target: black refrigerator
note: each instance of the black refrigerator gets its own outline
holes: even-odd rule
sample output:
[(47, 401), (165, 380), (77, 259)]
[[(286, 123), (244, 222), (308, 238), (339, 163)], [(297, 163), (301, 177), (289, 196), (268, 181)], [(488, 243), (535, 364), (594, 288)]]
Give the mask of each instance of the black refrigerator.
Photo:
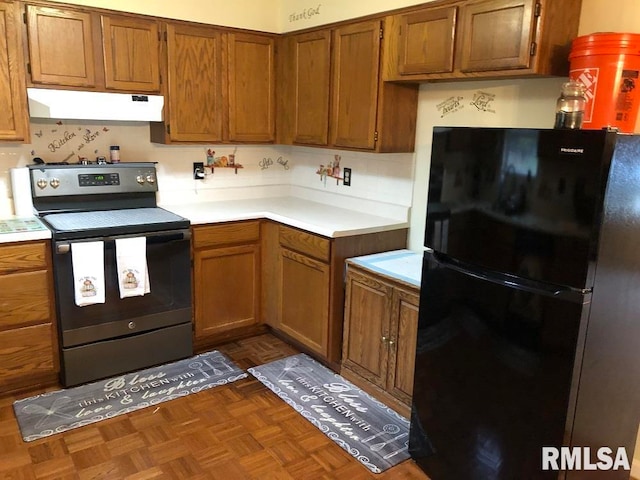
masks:
[[(630, 478), (620, 454), (632, 460), (640, 416), (640, 136), (618, 134), (603, 130), (565, 130), (435, 127), (433, 133), (411, 425), (409, 449), (413, 458), (432, 480), (616, 479)], [(561, 456), (554, 465), (548, 456), (543, 459), (542, 447), (581, 447), (581, 458), (563, 464)], [(599, 463), (598, 448), (612, 448), (609, 462)]]

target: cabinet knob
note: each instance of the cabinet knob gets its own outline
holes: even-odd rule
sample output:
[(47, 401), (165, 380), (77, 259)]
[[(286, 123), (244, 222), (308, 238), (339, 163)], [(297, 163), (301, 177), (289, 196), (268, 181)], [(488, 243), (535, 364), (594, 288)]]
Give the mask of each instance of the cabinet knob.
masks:
[(381, 338), (381, 340), (384, 344), (385, 343), (388, 341), (388, 338), (384, 336)]
[(393, 339), (391, 339), (388, 341), (389, 345), (394, 345), (394, 343), (395, 343)]

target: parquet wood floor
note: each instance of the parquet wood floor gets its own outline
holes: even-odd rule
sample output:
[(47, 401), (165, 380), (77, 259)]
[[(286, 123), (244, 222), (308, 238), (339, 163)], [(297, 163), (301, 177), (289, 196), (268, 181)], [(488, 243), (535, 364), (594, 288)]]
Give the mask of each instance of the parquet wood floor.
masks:
[[(372, 479), (428, 479), (410, 459), (381, 474), (373, 474), (303, 418), (254, 378), (250, 376), (243, 380), (161, 404), (157, 408), (148, 408), (29, 443), (23, 443), (11, 404), (18, 397), (6, 396), (0, 399), (0, 479), (40, 479), (44, 480), (89, 479), (122, 479), (135, 480), (158, 479), (286, 480), (345, 479), (349, 480)], [(266, 334), (224, 345), (218, 348), (244, 369), (297, 353), (295, 349), (270, 334)], [(40, 392), (35, 391), (22, 394), (20, 399)]]

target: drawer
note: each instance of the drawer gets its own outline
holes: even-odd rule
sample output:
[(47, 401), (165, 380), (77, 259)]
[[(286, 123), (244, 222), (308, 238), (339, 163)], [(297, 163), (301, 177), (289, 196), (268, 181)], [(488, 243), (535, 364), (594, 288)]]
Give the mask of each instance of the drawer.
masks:
[(43, 324), (0, 332), (0, 386), (10, 384), (12, 379), (24, 377), (28, 378), (38, 374), (49, 373), (55, 371), (54, 360), (53, 341), (54, 337), (51, 323)]
[(331, 241), (327, 238), (301, 231), (288, 227), (280, 226), (279, 233), (279, 241), (281, 245), (293, 250), (327, 262), (330, 260), (331, 245)]
[(46, 271), (29, 272), (9, 274), (0, 276), (0, 319), (0, 331), (20, 325), (46, 322), (50, 322), (50, 295), (48, 279), (48, 275)]
[(42, 242), (36, 243), (29, 243), (0, 246), (0, 274), (22, 270), (46, 269), (47, 265), (47, 243)]
[(193, 244), (194, 248), (199, 248), (235, 244), (243, 244), (257, 242), (260, 237), (260, 221), (250, 221), (246, 222), (234, 222), (203, 226), (193, 226)]

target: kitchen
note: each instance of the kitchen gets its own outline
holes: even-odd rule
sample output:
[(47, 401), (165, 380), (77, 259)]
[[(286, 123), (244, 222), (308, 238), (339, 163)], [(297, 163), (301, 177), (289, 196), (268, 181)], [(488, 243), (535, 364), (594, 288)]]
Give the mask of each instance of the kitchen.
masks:
[[(426, 200), (425, 184), (429, 161), (431, 126), (439, 124), (546, 127), (550, 126), (556, 98), (563, 78), (482, 81), (423, 84), (419, 91), (417, 134), (415, 154), (370, 154), (357, 152), (271, 145), (241, 145), (236, 150), (234, 145), (205, 145), (219, 151), (216, 155), (225, 156), (235, 153), (236, 159), (244, 168), (236, 171), (217, 169), (202, 182), (193, 180), (192, 162), (206, 162), (205, 149), (200, 146), (162, 146), (148, 142), (149, 134), (147, 125), (110, 123), (64, 122), (64, 127), (102, 132), (93, 142), (100, 155), (108, 155), (108, 146), (113, 143), (120, 144), (122, 161), (143, 160), (158, 161), (159, 200), (161, 205), (187, 204), (197, 200), (221, 200), (231, 202), (252, 197), (271, 197), (289, 193), (304, 194), (307, 199), (326, 204), (328, 209), (346, 207), (363, 213), (374, 208), (385, 217), (409, 224), (409, 248), (418, 251), (422, 249)], [(280, 15), (275, 15), (268, 4), (261, 13), (254, 3), (240, 15), (236, 9), (220, 6), (210, 13), (211, 23), (276, 32), (299, 29), (374, 12), (375, 4), (342, 6), (325, 2), (319, 6), (314, 4), (314, 16), (299, 15), (300, 8), (294, 4), (280, 6)], [(8, 169), (31, 163), (32, 151), (47, 160), (58, 161), (64, 159), (51, 154), (47, 146), (56, 139), (52, 130), (62, 130), (63, 126), (32, 121), (32, 143), (28, 145), (8, 144), (0, 149), (0, 158), (4, 175), (3, 211), (11, 213), (10, 189)], [(589, 32), (602, 30), (633, 31), (639, 26), (624, 22), (633, 22), (633, 4), (614, 13), (598, 2), (584, 1), (580, 32)], [(353, 183), (348, 187), (316, 174), (317, 167), (334, 160), (335, 155), (341, 155), (340, 166), (352, 169)], [(443, 116), (439, 104), (452, 97), (461, 97), (460, 109)], [(146, 10), (147, 14), (184, 18), (181, 7), (181, 13)], [(206, 21), (206, 10), (194, 9), (189, 20)], [(479, 93), (486, 96), (481, 109), (471, 103)], [(274, 25), (261, 23), (271, 20), (275, 16)], [(406, 4), (398, 2), (391, 7), (402, 7)], [(387, 3), (377, 11), (390, 9)]]

